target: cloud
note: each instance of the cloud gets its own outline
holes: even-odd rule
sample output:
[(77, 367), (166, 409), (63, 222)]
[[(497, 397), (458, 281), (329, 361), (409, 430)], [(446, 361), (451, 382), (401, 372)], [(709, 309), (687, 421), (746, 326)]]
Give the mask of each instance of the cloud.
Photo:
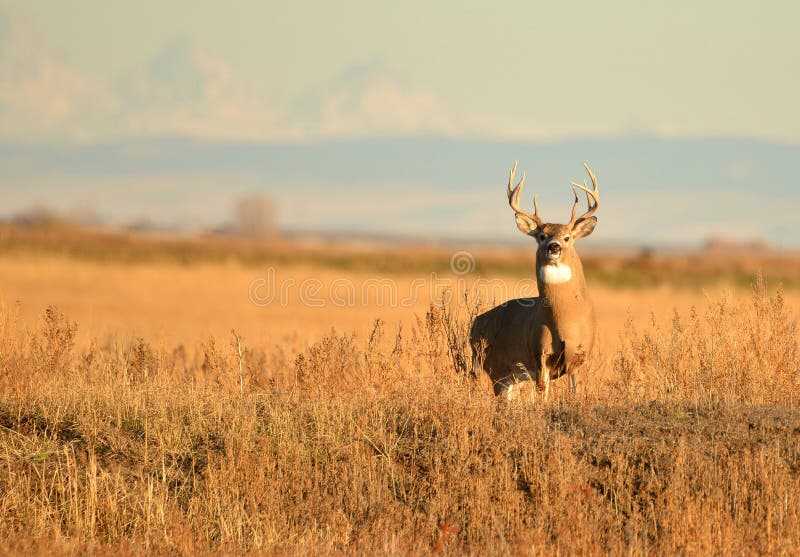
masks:
[(346, 68), (331, 83), (305, 95), (294, 103), (287, 126), (304, 134), (316, 136), (341, 136), (395, 134), (429, 132), (446, 132), (453, 129), (453, 121), (433, 94), (410, 84), (396, 72), (390, 69), (381, 60), (374, 60), (364, 64), (357, 64)]
[(104, 84), (70, 68), (64, 61), (44, 46), (45, 42), (31, 26), (7, 4), (0, 4), (0, 116), (0, 137), (31, 138), (69, 131), (69, 136), (80, 137), (90, 133), (92, 125), (97, 123), (92, 116), (99, 111), (109, 111), (113, 100)]
[(147, 63), (119, 80), (116, 90), (121, 101), (115, 124), (110, 132), (126, 135), (177, 135), (210, 139), (274, 139), (280, 136), (279, 122), (282, 112), (269, 100), (267, 95), (237, 80), (226, 63), (199, 45), (186, 39), (180, 39), (168, 44)]
[(440, 103), (431, 93), (413, 85), (379, 61), (347, 67), (337, 78), (285, 106), (275, 102), (267, 93), (235, 75), (227, 64), (197, 43), (185, 38), (174, 39), (149, 60), (113, 81), (99, 79), (76, 70), (58, 55), (11, 4), (0, 2), (0, 139), (31, 141), (42, 140), (97, 140), (136, 136), (179, 136), (223, 140), (299, 140), (329, 137), (452, 131), (455, 127)]
[(132, 136), (184, 136), (209, 139), (272, 139), (279, 136), (278, 122), (282, 114), (267, 100), (267, 96), (237, 82), (227, 64), (188, 40), (177, 40), (167, 45), (142, 67), (135, 68), (114, 82), (107, 82), (78, 72), (43, 46), (44, 42), (16, 16), (0, 10), (0, 138), (19, 140), (55, 139), (60, 140), (93, 140)]

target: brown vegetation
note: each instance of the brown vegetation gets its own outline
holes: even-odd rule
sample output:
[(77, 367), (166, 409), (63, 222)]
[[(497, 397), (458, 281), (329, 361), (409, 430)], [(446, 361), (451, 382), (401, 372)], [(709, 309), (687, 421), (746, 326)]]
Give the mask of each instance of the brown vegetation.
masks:
[(20, 325), (14, 306), (0, 312), (0, 482), (3, 550), (8, 553), (93, 552), (103, 554), (165, 552), (183, 554), (226, 553), (550, 554), (555, 553), (795, 553), (800, 535), (800, 429), (797, 330), (781, 293), (769, 294), (759, 283), (748, 297), (739, 293), (643, 326), (631, 320), (615, 350), (609, 343), (595, 354), (591, 367), (602, 376), (586, 396), (570, 397), (557, 382), (555, 400), (544, 405), (536, 396), (508, 403), (493, 397), (486, 377), (470, 378), (466, 365), (468, 307), (433, 307), (410, 328), (390, 331), (378, 320), (368, 336), (334, 332), (298, 352), (291, 344), (253, 345), (236, 333), (208, 338), (193, 348), (98, 336), (85, 347), (76, 346), (76, 324), (52, 307), (34, 328)]

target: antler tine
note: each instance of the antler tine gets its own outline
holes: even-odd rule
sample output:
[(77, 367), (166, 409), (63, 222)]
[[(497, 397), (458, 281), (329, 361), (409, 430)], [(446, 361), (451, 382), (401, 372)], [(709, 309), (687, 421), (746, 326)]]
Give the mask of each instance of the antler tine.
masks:
[(524, 171), (520, 180), (516, 186), (512, 188), (514, 178), (517, 168), (517, 161), (516, 161), (510, 172), (507, 192), (509, 204), (516, 214), (521, 214), (526, 216), (533, 220), (539, 227), (544, 223), (539, 215), (538, 205), (536, 195), (534, 195), (534, 203), (535, 213), (532, 214), (522, 209), (519, 204), (520, 197), (524, 183), (525, 177)]
[(576, 190), (574, 186), (572, 189), (574, 194), (574, 202), (572, 208), (571, 219), (568, 226), (572, 226), (576, 220), (576, 214), (577, 208), (579, 204), (579, 197)]
[[(573, 206), (572, 218), (569, 224), (571, 227), (579, 220), (588, 218), (596, 212), (599, 206), (599, 189), (597, 179), (588, 164), (584, 163), (584, 166), (588, 174), (594, 188), (589, 189), (585, 180), (583, 185), (573, 182), (571, 184), (576, 195), (576, 200)], [(583, 190), (587, 197), (587, 204), (588, 208), (586, 212), (576, 219), (575, 208), (578, 201), (577, 195), (575, 188)]]

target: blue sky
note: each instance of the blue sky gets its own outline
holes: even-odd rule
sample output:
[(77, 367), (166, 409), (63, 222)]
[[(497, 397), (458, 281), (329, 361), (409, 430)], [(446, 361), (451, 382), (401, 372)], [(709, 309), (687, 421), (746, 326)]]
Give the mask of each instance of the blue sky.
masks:
[[(179, 0), (124, 3), (95, 0), (0, 0), (0, 170), (4, 175), (5, 215), (38, 202), (62, 208), (97, 206), (113, 223), (144, 217), (205, 225), (225, 220), (229, 200), (246, 191), (260, 191), (279, 199), (284, 226), (322, 229), (350, 224), (362, 230), (454, 236), (515, 234), (502, 194), (507, 166), (517, 158), (545, 199), (560, 207), (563, 185), (581, 176), (581, 163), (588, 158), (608, 190), (606, 233), (615, 240), (630, 237), (656, 242), (691, 241), (713, 234), (741, 237), (762, 236), (800, 245), (785, 204), (800, 202), (789, 165), (800, 156), (800, 37), (796, 32), (800, 4), (793, 2), (499, 2), (471, 7), (462, 2), (264, 2), (237, 0), (225, 3)], [(625, 224), (624, 216), (644, 211), (655, 198), (664, 217), (659, 226)], [(262, 146), (280, 170), (261, 168), (244, 154), (252, 146)], [(134, 163), (153, 164), (136, 153), (155, 151), (173, 164), (139, 168)], [(327, 213), (302, 208), (308, 196), (325, 199)], [(387, 203), (398, 190), (405, 195), (404, 203)], [(375, 177), (352, 179), (366, 166)], [(286, 148), (297, 148), (293, 159), (280, 159)], [(666, 168), (670, 153), (679, 153), (674, 167)], [(391, 138), (403, 139), (396, 149), (385, 147)], [(65, 151), (54, 163), (53, 148)], [(742, 203), (757, 210), (739, 213)], [(365, 164), (363, 152), (378, 158)], [(122, 207), (113, 199), (128, 196)]]

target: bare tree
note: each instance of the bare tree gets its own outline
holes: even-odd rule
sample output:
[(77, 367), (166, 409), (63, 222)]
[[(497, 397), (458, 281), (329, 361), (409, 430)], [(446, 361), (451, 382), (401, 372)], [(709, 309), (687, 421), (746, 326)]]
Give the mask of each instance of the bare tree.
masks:
[(269, 197), (256, 193), (250, 193), (237, 200), (234, 206), (235, 229), (238, 234), (253, 238), (267, 238), (275, 235), (277, 228), (277, 212), (275, 204)]

